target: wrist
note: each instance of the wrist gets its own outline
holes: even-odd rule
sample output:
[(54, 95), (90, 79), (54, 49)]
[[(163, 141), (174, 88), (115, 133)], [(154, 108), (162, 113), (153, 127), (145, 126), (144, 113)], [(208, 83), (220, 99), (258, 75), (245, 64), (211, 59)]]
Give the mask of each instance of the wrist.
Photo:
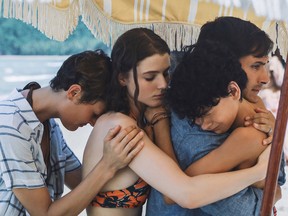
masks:
[(256, 176), (255, 182), (264, 180), (266, 177), (267, 171), (267, 167), (263, 165), (259, 164), (257, 164), (253, 167), (251, 168), (254, 169), (253, 172), (254, 174), (258, 174)]
[(116, 166), (115, 165), (110, 163), (111, 162), (107, 162), (102, 156), (102, 159), (100, 160), (98, 164), (99, 168), (99, 171), (100, 169), (102, 173), (103, 171), (103, 176), (107, 179), (112, 179), (117, 171), (118, 170)]
[(160, 111), (162, 112), (158, 112), (154, 114), (150, 122), (149, 121), (149, 125), (153, 127), (160, 121), (164, 119), (170, 118), (170, 113), (168, 113), (165, 111)]

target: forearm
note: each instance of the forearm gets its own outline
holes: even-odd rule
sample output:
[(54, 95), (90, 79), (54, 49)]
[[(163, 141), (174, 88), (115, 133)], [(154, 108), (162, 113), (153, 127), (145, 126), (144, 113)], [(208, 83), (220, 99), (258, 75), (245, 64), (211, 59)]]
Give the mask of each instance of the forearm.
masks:
[[(225, 175), (219, 174), (212, 174), (213, 178), (211, 184), (207, 183), (207, 185), (213, 186), (211, 188), (206, 187), (204, 193), (209, 194), (208, 200), (208, 204), (216, 201), (230, 196), (236, 193), (250, 185), (255, 182), (263, 180), (266, 176), (268, 164), (269, 154), (270, 156), (271, 145), (265, 149), (265, 150), (259, 157), (256, 165), (250, 168), (245, 169), (227, 173), (222, 173)], [(205, 179), (199, 182), (203, 183)], [(197, 186), (197, 189), (202, 187)], [(198, 197), (200, 200), (201, 198), (199, 195)], [(214, 185), (212, 184), (214, 180)], [(202, 198), (205, 199), (205, 196)], [(197, 178), (197, 176), (193, 178)]]
[(141, 152), (134, 159), (128, 166), (150, 185), (163, 194), (173, 199), (176, 203), (185, 208), (197, 208), (225, 198), (236, 193), (255, 182), (261, 180), (265, 177), (265, 171), (267, 167), (258, 165), (251, 168), (229, 173), (213, 174), (202, 175), (190, 178), (182, 172), (178, 166), (169, 158), (153, 145), (150, 145), (147, 140), (146, 144)]
[[(170, 157), (179, 165), (173, 147), (171, 140), (170, 131), (170, 122), (168, 118), (167, 118), (160, 121), (156, 124), (155, 124), (153, 128), (155, 140), (155, 144)], [(163, 196), (164, 200), (166, 204), (171, 204), (175, 203), (173, 200), (168, 197), (164, 195)]]
[[(200, 175), (193, 178), (199, 182), (195, 186), (195, 191), (193, 195), (197, 197), (194, 204), (193, 208), (202, 206), (213, 203), (217, 201), (221, 200), (237, 193), (250, 185), (256, 181), (260, 181), (263, 177), (263, 171), (255, 167), (231, 172), (228, 173), (214, 174)], [(209, 194), (209, 196), (206, 195)]]
[(113, 177), (116, 171), (113, 167), (109, 167), (102, 159), (80, 184), (72, 191), (60, 199), (56, 201), (51, 204), (48, 211), (48, 215), (65, 215), (69, 216), (74, 215), (79, 215), (81, 211), (87, 207), (91, 201), (104, 185), (108, 181)]
[(170, 123), (169, 118), (165, 118), (158, 122), (153, 127), (154, 136), (155, 140), (154, 140), (156, 145), (170, 157), (177, 163), (178, 163), (173, 147), (171, 140), (170, 131)]

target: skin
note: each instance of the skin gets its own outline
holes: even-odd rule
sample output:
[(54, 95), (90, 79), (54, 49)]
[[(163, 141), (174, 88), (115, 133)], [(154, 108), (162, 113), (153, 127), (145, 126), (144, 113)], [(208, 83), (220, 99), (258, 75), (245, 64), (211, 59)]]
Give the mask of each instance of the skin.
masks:
[[(138, 75), (139, 93), (138, 99), (140, 103), (144, 104), (150, 107), (157, 107), (162, 104), (162, 100), (164, 95), (163, 92), (167, 87), (168, 71), (170, 67), (170, 56), (167, 54), (162, 55), (156, 54), (152, 56), (145, 58), (145, 61), (142, 61), (138, 64), (137, 71), (139, 71)], [(128, 94), (132, 104), (133, 99), (135, 90), (135, 84), (133, 80), (133, 74), (131, 69), (127, 78), (123, 77), (120, 77), (120, 83), (124, 86), (126, 86), (128, 90)], [(134, 106), (134, 110), (136, 109)]]
[(251, 55), (249, 55), (243, 57), (239, 59), (240, 64), (241, 62), (242, 69), (246, 72), (248, 79), (247, 85), (243, 92), (245, 99), (254, 104), (256, 104), (261, 100), (258, 95), (260, 90), (262, 89), (264, 85), (268, 83), (270, 79), (269, 76), (269, 72), (267, 66), (269, 58), (267, 56), (259, 58)]
[[(160, 191), (164, 194), (172, 197), (180, 205), (185, 208), (196, 208), (224, 198), (237, 192), (240, 187), (246, 187), (255, 182), (255, 175), (258, 176), (257, 171), (249, 172), (258, 166), (239, 171), (227, 173), (202, 175), (191, 178), (184, 174), (175, 162), (159, 149), (148, 137), (144, 132), (144, 139), (145, 145), (129, 165), (129, 167), (123, 169), (115, 174), (114, 178), (109, 181), (100, 191), (105, 191), (116, 190), (120, 188), (125, 188), (134, 184), (140, 176), (144, 180), (153, 187)], [(166, 72), (170, 66), (169, 55), (154, 55), (139, 62), (137, 67), (139, 87), (139, 102), (151, 106), (160, 106), (162, 98), (159, 96), (167, 85), (166, 81)], [(136, 121), (129, 116), (121, 113), (108, 113), (101, 116), (96, 123), (86, 146), (83, 158), (83, 164), (84, 168), (83, 173), (84, 177), (90, 172), (92, 167), (98, 162), (102, 155), (103, 142), (101, 141), (105, 133), (111, 126), (119, 124), (123, 126), (132, 124), (136, 125)], [(108, 208), (93, 207), (89, 206), (87, 210), (88, 215), (125, 215), (132, 216), (141, 215), (141, 208), (130, 209), (116, 208), (112, 209)], [(135, 87), (131, 70), (128, 77), (119, 76), (119, 81), (122, 85), (127, 87), (128, 94), (130, 99), (131, 116), (137, 116), (137, 110), (132, 99), (134, 95)], [(153, 71), (153, 80), (146, 77), (147, 71)], [(267, 152), (269, 149), (263, 153), (267, 161)], [(212, 196), (207, 196), (208, 192)]]
[[(199, 118), (196, 118), (195, 123), (201, 127), (202, 129), (220, 134), (224, 133), (231, 129), (233, 130), (232, 134), (227, 138), (231, 145), (227, 145), (222, 149), (219, 148), (214, 151), (219, 151), (223, 156), (225, 152), (230, 152), (230, 154), (226, 154), (225, 157), (221, 157), (214, 161), (212, 165), (205, 167), (204, 164), (194, 163), (186, 170), (188, 174), (192, 176), (208, 172), (209, 173), (228, 171), (232, 169), (236, 169), (245, 168), (254, 165), (258, 157), (265, 148), (261, 143), (265, 136), (265, 134), (252, 127), (243, 127), (243, 116), (255, 113), (253, 109), (248, 101), (244, 100), (240, 103), (240, 97), (241, 93), (240, 89), (236, 83), (232, 81), (229, 85), (228, 89), (232, 91), (227, 98), (221, 98), (219, 103), (211, 109), (203, 116)], [(193, 167), (197, 167), (194, 171)], [(227, 151), (220, 152), (224, 150)]]
[[(259, 91), (263, 88), (263, 85), (267, 84), (270, 80), (269, 76), (269, 72), (267, 67), (268, 61), (268, 56), (260, 57), (254, 57), (253, 55), (249, 55), (241, 58), (239, 60), (243, 69), (246, 73), (248, 78), (248, 82), (246, 87), (243, 91), (243, 97), (253, 104), (256, 114), (252, 116), (245, 116), (246, 123), (245, 121), (245, 126), (249, 126), (253, 124), (255, 128), (262, 131), (266, 133), (270, 130), (270, 128), (274, 129), (275, 123), (275, 118), (271, 112), (266, 109), (261, 99), (258, 95)], [(273, 129), (268, 135), (267, 139), (264, 139), (263, 142), (264, 145), (270, 144), (272, 142), (273, 134)]]
[[(65, 184), (73, 190), (63, 197), (53, 203), (46, 187), (33, 189), (19, 188), (13, 188), (13, 191), (17, 198), (31, 215), (35, 215), (39, 216), (46, 215), (78, 215), (89, 203), (92, 199), (95, 193), (98, 193), (105, 183), (114, 176), (117, 171), (126, 166), (132, 159), (142, 148), (144, 144), (142, 140), (143, 134), (139, 133), (139, 129), (135, 126), (131, 126), (121, 130), (121, 126), (115, 126), (110, 128), (102, 139), (104, 144), (103, 151), (104, 152), (98, 163), (91, 169), (91, 173), (80, 183), (81, 179), (81, 168), (65, 175)], [(81, 96), (81, 86), (74, 84), (67, 91), (55, 92), (49, 87), (41, 88), (33, 91), (33, 109), (38, 119), (42, 122), (50, 118), (60, 118), (66, 128), (70, 130), (74, 130), (89, 123), (93, 126), (97, 119), (103, 112), (104, 107), (102, 102), (93, 105), (78, 103)], [(22, 92), (25, 97), (27, 94), (27, 90)]]

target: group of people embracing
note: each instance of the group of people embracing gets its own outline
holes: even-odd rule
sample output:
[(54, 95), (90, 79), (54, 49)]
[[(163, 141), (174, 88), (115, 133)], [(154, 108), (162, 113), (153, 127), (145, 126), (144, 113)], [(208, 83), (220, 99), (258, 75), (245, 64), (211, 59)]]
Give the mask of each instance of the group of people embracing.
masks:
[[(102, 50), (88, 51), (73, 55), (66, 60), (48, 86), (41, 88), (35, 81), (20, 89), (16, 89), (4, 100), (0, 102), (0, 215), (77, 215), (86, 208), (88, 215), (141, 216), (143, 205), (147, 201), (146, 216), (192, 216), (219, 215), (258, 216), (260, 212), (264, 185), (274, 129), (275, 119), (273, 115), (265, 106), (258, 94), (262, 87), (270, 81), (267, 66), (273, 43), (266, 33), (250, 22), (233, 17), (220, 17), (203, 25), (197, 42), (184, 48), (174, 70), (171, 70), (172, 55), (166, 42), (151, 30), (144, 28), (134, 28), (122, 34), (114, 44), (110, 58)], [(64, 127), (72, 131), (89, 123), (94, 127), (85, 146), (82, 165), (67, 145), (60, 129), (54, 118), (59, 118)], [(277, 190), (274, 199), (275, 204), (281, 197), (281, 186), (285, 183), (284, 156), (279, 171)], [(62, 198), (64, 183), (72, 190)], [(275, 207), (270, 215), (277, 215)]]

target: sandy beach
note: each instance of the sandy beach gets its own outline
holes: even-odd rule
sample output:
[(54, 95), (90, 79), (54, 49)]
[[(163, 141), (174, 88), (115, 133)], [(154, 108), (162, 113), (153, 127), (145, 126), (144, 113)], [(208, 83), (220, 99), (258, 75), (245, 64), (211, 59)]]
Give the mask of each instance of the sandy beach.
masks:
[[(93, 127), (89, 126), (84, 126), (86, 127), (80, 128), (75, 132), (71, 132), (63, 128), (63, 133), (65, 138), (67, 142), (70, 147), (81, 161), (82, 161), (82, 156), (85, 145), (90, 133)], [(288, 214), (288, 180), (284, 186), (282, 186), (282, 200), (278, 201), (276, 205), (278, 213), (278, 216), (287, 216)], [(86, 216), (86, 212), (84, 211), (79, 215), (82, 216)], [(288, 175), (288, 166), (286, 166), (286, 175)], [(145, 211), (144, 210), (143, 215), (144, 216), (145, 215)]]

